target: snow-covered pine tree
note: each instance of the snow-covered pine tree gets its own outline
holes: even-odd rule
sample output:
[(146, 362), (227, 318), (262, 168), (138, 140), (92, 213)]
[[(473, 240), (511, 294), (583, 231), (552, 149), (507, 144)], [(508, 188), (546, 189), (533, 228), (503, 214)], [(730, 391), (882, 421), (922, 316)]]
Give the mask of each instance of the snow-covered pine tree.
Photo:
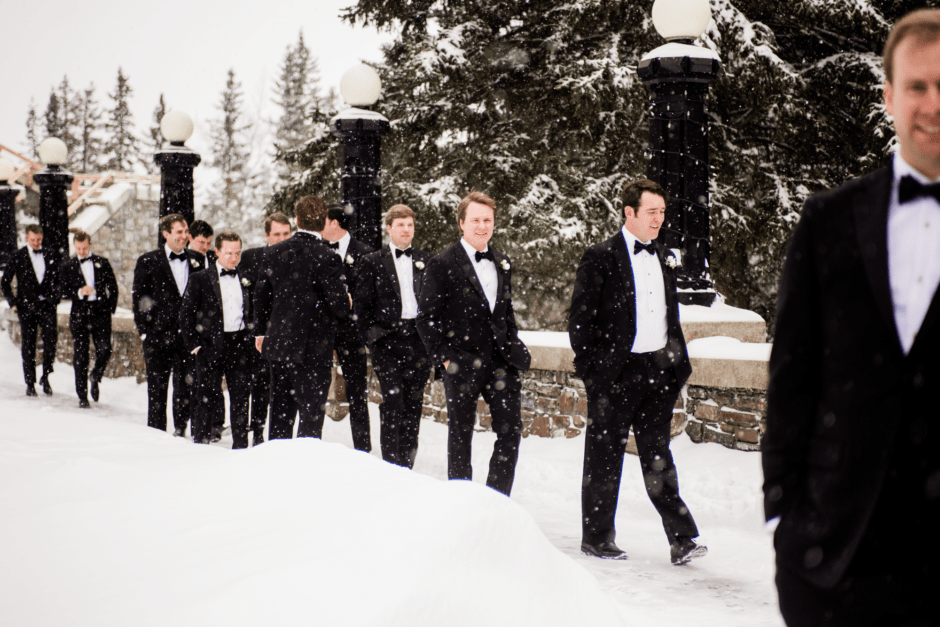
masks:
[(281, 112), (276, 124), (275, 140), (277, 148), (281, 150), (295, 149), (310, 138), (311, 130), (310, 114), (320, 103), (318, 62), (306, 45), (301, 30), (296, 45), (287, 47), (279, 78), (275, 81), (274, 94), (274, 102), (280, 108)]
[(242, 113), (242, 96), (241, 85), (235, 78), (234, 71), (230, 68), (218, 107), (221, 117), (210, 122), (211, 159), (210, 166), (217, 169), (220, 177), (211, 190), (205, 219), (217, 228), (224, 226), (238, 228), (241, 222), (242, 206), (241, 208), (242, 195), (245, 188), (245, 169), (249, 159), (248, 148), (244, 135), (249, 128), (241, 123)]
[(45, 135), (40, 143), (47, 138), (52, 137), (60, 137), (64, 132), (63, 122), (59, 98), (55, 90), (51, 90), (45, 111), (43, 117), (43, 123)]
[(42, 131), (40, 125), (40, 120), (37, 114), (35, 99), (31, 97), (27, 112), (26, 127), (26, 139), (27, 153), (33, 158), (38, 158), (38, 147), (42, 140)]
[(103, 147), (103, 141), (100, 134), (102, 113), (94, 93), (96, 88), (92, 82), (82, 93), (78, 94), (78, 108), (79, 148), (76, 160), (76, 171), (85, 173), (98, 172), (101, 168), (101, 162)]
[(105, 144), (105, 152), (107, 156), (106, 168), (117, 171), (126, 172), (131, 172), (137, 164), (141, 162), (139, 145), (140, 141), (136, 135), (134, 128), (133, 116), (129, 106), (129, 100), (133, 92), (128, 80), (119, 66), (114, 93), (109, 95), (113, 102), (112, 106), (108, 113), (106, 127), (109, 134)]
[(153, 154), (160, 151), (163, 145), (163, 138), (160, 125), (167, 110), (163, 92), (159, 97), (159, 101), (153, 112), (152, 123), (149, 129), (149, 139), (147, 148), (150, 154), (144, 156), (142, 161), (146, 167), (148, 172), (152, 174), (157, 172), (159, 168), (153, 160)]

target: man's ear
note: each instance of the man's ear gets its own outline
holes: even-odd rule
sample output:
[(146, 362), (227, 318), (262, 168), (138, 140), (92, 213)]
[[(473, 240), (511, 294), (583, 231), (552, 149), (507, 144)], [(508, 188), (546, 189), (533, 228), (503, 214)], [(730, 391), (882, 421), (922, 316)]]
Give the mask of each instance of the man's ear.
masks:
[(893, 117), (893, 87), (890, 82), (886, 80), (884, 84), (883, 95), (885, 104), (886, 112)]

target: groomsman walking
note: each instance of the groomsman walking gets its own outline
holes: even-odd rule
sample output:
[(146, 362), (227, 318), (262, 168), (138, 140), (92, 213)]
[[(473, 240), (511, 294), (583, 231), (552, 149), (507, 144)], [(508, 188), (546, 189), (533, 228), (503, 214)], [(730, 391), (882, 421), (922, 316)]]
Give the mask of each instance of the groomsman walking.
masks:
[[(15, 310), (20, 321), (21, 335), (21, 351), (27, 396), (35, 396), (36, 369), (35, 362), (37, 328), (41, 331), (43, 344), (43, 373), (40, 379), (41, 388), (46, 395), (54, 394), (48, 379), (53, 370), (57, 346), (57, 320), (56, 307), (59, 301), (59, 289), (58, 280), (60, 261), (54, 251), (42, 247), (43, 231), (41, 225), (26, 225), (27, 245), (15, 252), (10, 259), (0, 282), (0, 286), (11, 308)], [(12, 282), (15, 277), (17, 284), (16, 294), (12, 289)]]
[(206, 271), (194, 274), (190, 280), (183, 298), (179, 316), (180, 327), (186, 349), (195, 356), (195, 385), (192, 434), (195, 442), (208, 444), (212, 438), (212, 426), (224, 421), (225, 404), (221, 386), (224, 377), (229, 392), (230, 408), (229, 414), (233, 437), (233, 449), (248, 448), (248, 422), (253, 344), (250, 291), (247, 286), (248, 280), (239, 276), (238, 264), (241, 256), (241, 239), (236, 233), (223, 231), (216, 236), (215, 249), (216, 263), (209, 265)]
[(318, 232), (323, 230), (327, 216), (327, 207), (323, 200), (315, 196), (306, 196), (299, 200), (296, 207), (297, 231), (292, 237), (273, 246), (265, 253), (254, 294), (255, 346), (271, 364), (272, 385), (269, 439), (292, 438), (294, 423), (292, 408), (295, 402), (299, 412), (298, 437), (321, 437), (326, 400), (330, 384), (334, 341), (338, 325), (350, 312), (351, 300), (343, 280), (341, 260), (325, 245)]
[(430, 374), (430, 362), (425, 348), (418, 335), (415, 320), (418, 308), (417, 295), (420, 291), (424, 270), (431, 255), (411, 246), (415, 228), (413, 211), (405, 205), (396, 205), (386, 213), (385, 224), (391, 240), (389, 246), (363, 257), (353, 301), (361, 334), (369, 346), (374, 370), (379, 381), (382, 393), (380, 439), (383, 460), (412, 469), (417, 449), (424, 390)]
[(448, 415), (448, 475), (450, 479), (472, 479), (471, 443), (478, 399), (482, 395), (489, 407), (497, 439), (490, 460), (487, 485), (507, 495), (511, 492), (521, 435), (521, 372), (529, 368), (531, 356), (519, 338), (512, 305), (511, 288), (511, 265), (509, 257), (487, 246), (495, 227), (496, 203), (480, 192), (471, 192), (458, 205), (457, 218), (463, 236), (458, 242), (428, 262), (418, 300), (417, 330), (433, 363), (445, 367), (444, 381)]
[[(88, 394), (89, 380), (92, 400), (99, 402), (99, 386), (112, 353), (112, 316), (117, 309), (118, 288), (115, 276), (108, 259), (91, 253), (92, 236), (81, 230), (74, 234), (73, 243), (77, 255), (64, 265), (62, 280), (62, 296), (71, 299), (70, 328), (73, 341), (73, 360), (75, 379), (75, 387), (80, 407), (89, 408)], [(95, 343), (95, 364), (89, 377), (89, 339)]]

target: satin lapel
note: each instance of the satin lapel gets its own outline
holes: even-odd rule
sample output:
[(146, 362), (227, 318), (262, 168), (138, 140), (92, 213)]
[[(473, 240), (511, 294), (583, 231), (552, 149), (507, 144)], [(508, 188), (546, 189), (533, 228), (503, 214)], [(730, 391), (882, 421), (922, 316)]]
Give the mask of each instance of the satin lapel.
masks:
[[(31, 257), (32, 253), (32, 249), (27, 246), (25, 249), (25, 267), (28, 268), (30, 276), (32, 277), (35, 288), (38, 294), (40, 286), (36, 272), (33, 266)], [(45, 255), (43, 255), (44, 261), (45, 259)], [(48, 271), (48, 264), (47, 266), (47, 273)]]
[(900, 341), (897, 335), (891, 299), (888, 266), (887, 233), (887, 223), (889, 202), (893, 177), (891, 167), (879, 172), (865, 194), (855, 201), (854, 211), (859, 248), (862, 254), (862, 258), (874, 295), (877, 308), (889, 328), (893, 330), (897, 348), (901, 350)]
[(239, 284), (241, 288), (243, 302), (242, 305), (243, 322), (246, 327), (251, 319), (251, 310), (250, 305), (251, 297), (251, 293), (243, 281), (244, 280), (239, 274)]
[(213, 291), (218, 304), (219, 311), (222, 313), (222, 299), (220, 283), (220, 278), (217, 271), (213, 268), (208, 270)]
[(163, 274), (163, 279), (166, 284), (167, 289), (170, 294), (175, 292), (181, 296), (170, 266), (169, 260), (164, 249), (160, 248), (160, 252), (158, 266), (160, 267)]
[(395, 294), (401, 302), (401, 286), (400, 286), (394, 261), (393, 253), (389, 248), (385, 248), (381, 254), (382, 264), (385, 269), (394, 288), (393, 290)]
[(504, 258), (502, 254), (494, 250), (494, 258), (498, 280), (496, 300), (493, 309), (492, 314), (495, 315), (500, 305), (504, 299), (504, 272), (501, 266), (501, 263)]
[(416, 298), (420, 294), (421, 286), (423, 282), (423, 270), (419, 270), (415, 264), (419, 261), (426, 265), (428, 258), (420, 251), (415, 251), (413, 254), (413, 287)]
[(635, 285), (630, 258), (623, 235), (619, 232), (614, 237), (611, 242), (614, 254), (620, 269), (621, 276), (632, 316), (632, 320), (636, 321), (636, 306)]
[(457, 264), (460, 266), (467, 278), (489, 310), (489, 304), (487, 300), (481, 284), (477, 276), (472, 262), (462, 244), (459, 241), (454, 247), (454, 252)]

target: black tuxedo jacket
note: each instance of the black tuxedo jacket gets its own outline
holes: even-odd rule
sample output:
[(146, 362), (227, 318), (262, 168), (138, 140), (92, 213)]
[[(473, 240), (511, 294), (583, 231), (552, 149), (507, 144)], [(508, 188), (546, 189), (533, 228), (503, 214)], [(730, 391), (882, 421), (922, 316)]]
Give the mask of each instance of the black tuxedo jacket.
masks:
[[(190, 277), (182, 302), (179, 315), (179, 325), (185, 347), (190, 352), (200, 346), (205, 358), (211, 363), (216, 361), (222, 356), (224, 339), (224, 316), (219, 274), (214, 265)], [(251, 293), (246, 284), (248, 279), (240, 276), (240, 272), (238, 277), (243, 299), (242, 313), (243, 321), (250, 335), (253, 331)]]
[[(56, 255), (47, 247), (42, 248), (46, 267), (42, 283), (38, 282), (30, 257), (32, 249), (25, 245), (15, 252), (10, 259), (0, 282), (0, 286), (11, 307), (17, 307), (17, 311), (24, 315), (31, 315), (42, 305), (56, 305), (60, 299), (59, 276), (61, 263)], [(12, 289), (12, 279), (17, 278), (17, 289), (15, 295)]]
[(257, 284), (259, 279), (259, 275), (265, 252), (271, 247), (265, 244), (265, 246), (248, 249), (243, 252), (238, 267), (240, 279), (248, 279), (247, 289), (253, 294), (254, 288)]
[[(146, 335), (145, 343), (159, 342), (170, 344), (179, 334), (179, 311), (183, 298), (178, 289), (164, 247), (139, 256), (135, 269), (132, 291), (135, 324), (141, 337)], [(205, 268), (205, 259), (200, 253), (186, 249), (188, 263), (190, 263), (189, 282), (193, 279), (194, 275)]]
[[(636, 295), (631, 259), (622, 233), (619, 229), (611, 238), (587, 249), (583, 255), (577, 271), (569, 318), (569, 336), (574, 355), (575, 374), (590, 387), (598, 386), (603, 389), (616, 382), (623, 368), (632, 356), (631, 349), (636, 336)], [(667, 263), (666, 259), (675, 259), (673, 253), (654, 240), (655, 252), (662, 268), (667, 312), (667, 354), (674, 369), (679, 386), (684, 385), (692, 371), (679, 319), (676, 285), (676, 270)]]
[[(363, 338), (370, 346), (376, 341), (389, 334), (395, 332), (400, 325), (402, 308), (401, 289), (394, 261), (394, 256), (389, 246), (363, 257), (358, 273), (357, 285), (354, 297), (354, 306), (356, 318)], [(412, 248), (413, 276), (413, 287), (416, 298), (420, 294), (423, 281), (424, 269), (432, 256), (428, 253)]]
[(347, 317), (351, 309), (343, 278), (342, 263), (338, 256), (318, 238), (305, 232), (298, 232), (290, 238), (270, 247), (265, 254), (254, 293), (255, 334), (265, 337), (262, 356), (271, 361), (296, 363), (331, 362), (336, 331), (339, 321)]
[(346, 254), (343, 260), (343, 276), (350, 294), (355, 294), (363, 259), (375, 250), (363, 242), (351, 237)]
[(496, 262), (498, 283), (496, 304), (492, 313), (471, 261), (459, 240), (454, 245), (428, 261), (418, 299), (419, 312), (416, 322), (418, 332), (435, 366), (441, 366), (447, 360), (455, 361), (460, 370), (472, 371), (473, 364), (481, 359), (486, 363), (492, 358), (494, 345), (506, 362), (520, 370), (528, 370), (531, 358), (528, 350), (519, 338), (512, 305), (511, 288), (511, 265), (508, 257), (492, 248)]
[[(936, 292), (910, 352), (904, 356), (894, 321), (888, 274), (887, 217), (893, 175), (889, 167), (807, 200), (792, 238), (780, 286), (775, 338), (771, 359), (766, 433), (761, 444), (764, 476), (765, 512), (767, 519), (781, 516), (775, 537), (778, 560), (820, 587), (831, 587), (842, 578), (865, 531), (890, 539), (904, 533), (903, 525), (927, 511), (938, 512), (940, 465), (936, 396), (940, 383), (940, 296)], [(888, 473), (900, 468), (914, 469), (911, 500), (897, 511), (898, 529), (868, 529), (868, 525)], [(926, 501), (932, 488), (933, 502)]]
[(72, 314), (79, 313), (89, 308), (94, 303), (98, 303), (112, 314), (116, 311), (118, 300), (118, 287), (112, 267), (107, 259), (91, 253), (90, 257), (94, 265), (95, 291), (96, 301), (89, 301), (83, 297), (78, 295), (78, 291), (87, 284), (78, 257), (74, 257), (67, 261), (63, 268), (61, 280), (61, 296), (72, 300)]

